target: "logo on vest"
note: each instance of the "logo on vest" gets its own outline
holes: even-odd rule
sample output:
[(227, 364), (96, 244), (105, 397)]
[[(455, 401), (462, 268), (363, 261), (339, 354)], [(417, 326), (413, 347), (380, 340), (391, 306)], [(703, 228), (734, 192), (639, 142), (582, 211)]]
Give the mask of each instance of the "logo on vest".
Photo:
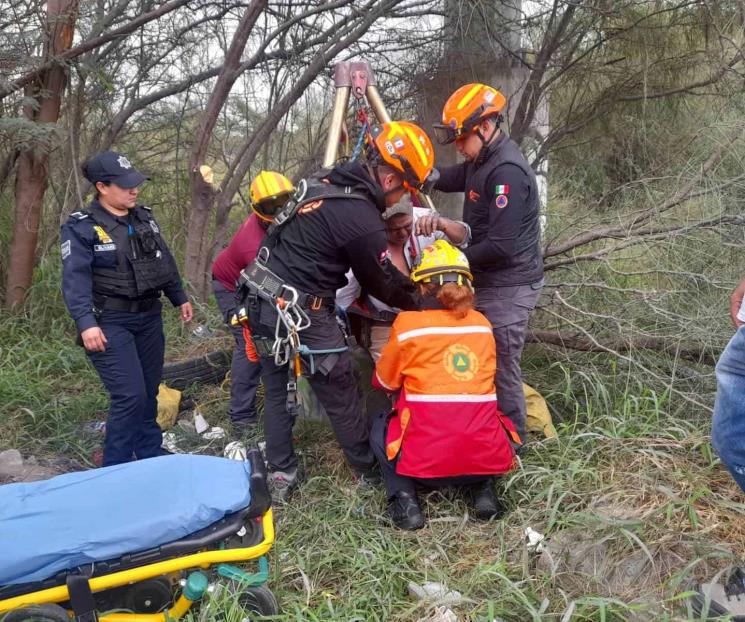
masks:
[(464, 382), (472, 380), (479, 368), (478, 358), (470, 348), (463, 344), (456, 344), (449, 347), (445, 352), (443, 360), (444, 367), (448, 374), (456, 380)]
[(94, 229), (101, 244), (107, 244), (112, 243), (112, 240), (107, 232), (99, 225), (94, 225)]
[(323, 205), (323, 199), (315, 201), (309, 202), (302, 206), (297, 212), (302, 215), (309, 213), (318, 209)]

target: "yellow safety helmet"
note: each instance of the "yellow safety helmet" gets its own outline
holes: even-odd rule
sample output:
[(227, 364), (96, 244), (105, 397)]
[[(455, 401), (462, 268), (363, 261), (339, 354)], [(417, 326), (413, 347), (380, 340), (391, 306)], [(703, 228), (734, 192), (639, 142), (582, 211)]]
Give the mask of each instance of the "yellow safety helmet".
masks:
[(273, 171), (261, 171), (254, 179), (250, 186), (250, 202), (252, 210), (262, 220), (266, 222), (272, 222), (276, 213), (287, 201), (290, 195), (294, 192), (295, 188), (290, 180), (280, 173)]
[(414, 267), (410, 277), (413, 282), (435, 283), (442, 285), (447, 282), (455, 282), (459, 285), (464, 284), (464, 277), (469, 283), (473, 279), (468, 261), (464, 254), (445, 240), (437, 240), (431, 245), (426, 247), (423, 251), (419, 261)]

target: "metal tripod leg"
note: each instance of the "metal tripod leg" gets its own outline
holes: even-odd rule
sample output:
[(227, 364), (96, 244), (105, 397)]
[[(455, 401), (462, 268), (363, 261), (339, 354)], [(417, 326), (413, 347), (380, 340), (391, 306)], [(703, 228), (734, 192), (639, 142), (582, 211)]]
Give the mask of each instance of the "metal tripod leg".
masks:
[(348, 78), (348, 71), (346, 67), (347, 63), (342, 63), (336, 66), (335, 71), (334, 79), (336, 87), (336, 93), (323, 162), (323, 168), (332, 168), (336, 162), (341, 134), (348, 105), (351, 88), (351, 82)]
[[(377, 88), (373, 71), (368, 62), (355, 62), (340, 63), (335, 66), (334, 79), (336, 94), (323, 163), (324, 168), (332, 168), (337, 161), (339, 143), (349, 101), (350, 93), (358, 100), (365, 96), (375, 116), (380, 123), (389, 123), (391, 118), (384, 104)], [(425, 205), (435, 211), (434, 205), (429, 196), (422, 192), (418, 192)]]

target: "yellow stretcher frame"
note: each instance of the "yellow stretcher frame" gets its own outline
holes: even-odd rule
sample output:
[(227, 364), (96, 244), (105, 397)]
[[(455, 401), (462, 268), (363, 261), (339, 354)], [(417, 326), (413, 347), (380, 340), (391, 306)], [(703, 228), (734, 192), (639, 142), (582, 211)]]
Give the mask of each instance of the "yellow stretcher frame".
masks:
[[(199, 552), (89, 579), (90, 590), (94, 593), (135, 583), (158, 576), (185, 570), (199, 568), (206, 569), (215, 564), (244, 561), (257, 558), (268, 552), (275, 540), (275, 536), (272, 511), (270, 507), (262, 516), (263, 540), (258, 544), (245, 548), (222, 549)], [(64, 602), (70, 598), (67, 585), (60, 585), (0, 601), (0, 615), (19, 608), (43, 604)], [(99, 617), (100, 622), (166, 622), (180, 618), (190, 607), (193, 602), (181, 594), (172, 607), (167, 611), (155, 614), (127, 613), (113, 613)]]

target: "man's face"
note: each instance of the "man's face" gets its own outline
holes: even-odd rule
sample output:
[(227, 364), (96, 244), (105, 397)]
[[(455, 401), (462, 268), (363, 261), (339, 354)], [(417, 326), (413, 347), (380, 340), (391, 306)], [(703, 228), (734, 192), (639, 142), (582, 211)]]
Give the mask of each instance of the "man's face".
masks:
[(115, 209), (124, 210), (133, 209), (136, 205), (137, 198), (139, 191), (139, 187), (131, 188), (123, 188), (112, 182), (107, 185), (99, 182), (95, 185), (99, 193), (99, 199), (104, 205)]
[(480, 152), (483, 143), (475, 132), (469, 132), (469, 133), (461, 136), (455, 140), (455, 147), (458, 153), (468, 162), (474, 161)]
[[(467, 162), (473, 162), (478, 156), (484, 144), (476, 131), (472, 131), (457, 138), (454, 143), (457, 151)], [(483, 137), (487, 139), (492, 136), (492, 140), (499, 134), (494, 131), (494, 122), (490, 120), (485, 120), (477, 127)]]
[(389, 244), (395, 246), (403, 246), (407, 240), (411, 236), (413, 225), (413, 216), (406, 214), (396, 214), (388, 219), (385, 224), (386, 233)]

